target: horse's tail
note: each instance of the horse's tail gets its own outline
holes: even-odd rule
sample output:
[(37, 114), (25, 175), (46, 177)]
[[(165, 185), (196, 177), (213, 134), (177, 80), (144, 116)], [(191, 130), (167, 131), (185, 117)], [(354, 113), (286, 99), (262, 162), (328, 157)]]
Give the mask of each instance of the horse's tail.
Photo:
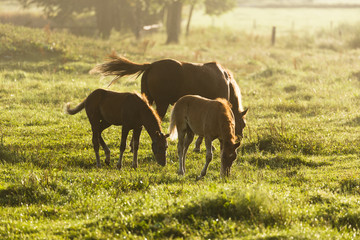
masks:
[(137, 77), (140, 75), (149, 68), (150, 64), (149, 63), (139, 64), (132, 62), (129, 60), (123, 57), (118, 56), (114, 53), (109, 56), (110, 60), (104, 63), (100, 64), (96, 66), (91, 70), (90, 69), (90, 74), (94, 74), (98, 73), (104, 76), (115, 75), (116, 77), (111, 81), (110, 85), (122, 76), (131, 75), (138, 73)]
[(176, 103), (172, 110), (171, 115), (170, 124), (169, 128), (170, 140), (174, 141), (175, 140), (176, 140), (178, 136), (177, 131), (175, 120), (175, 109)]
[(66, 112), (71, 115), (73, 115), (79, 112), (84, 109), (85, 105), (85, 101), (87, 100), (85, 100), (82, 102), (74, 108), (72, 110), (70, 107), (70, 103), (67, 103), (66, 106)]

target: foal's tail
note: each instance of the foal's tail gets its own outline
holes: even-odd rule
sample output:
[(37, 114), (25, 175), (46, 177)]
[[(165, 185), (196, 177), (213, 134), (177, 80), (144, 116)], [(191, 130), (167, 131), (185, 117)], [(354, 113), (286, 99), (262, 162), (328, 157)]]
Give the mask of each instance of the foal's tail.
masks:
[(175, 114), (174, 112), (176, 104), (175, 105), (173, 109), (172, 108), (171, 117), (169, 129), (170, 139), (171, 140), (173, 141), (176, 140), (178, 136), (177, 131), (175, 120)]
[(148, 63), (140, 64), (135, 63), (123, 57), (118, 56), (114, 53), (113, 52), (110, 56), (110, 60), (104, 63), (100, 64), (96, 66), (91, 70), (90, 69), (90, 74), (94, 74), (98, 73), (104, 76), (115, 75), (116, 77), (110, 82), (109, 86), (122, 76), (131, 75), (138, 73), (136, 77), (140, 75), (149, 68), (151, 64)]
[(83, 109), (84, 109), (85, 105), (85, 101), (87, 100), (84, 100), (84, 101), (79, 104), (79, 105), (72, 109), (70, 107), (70, 103), (67, 103), (66, 106), (66, 111), (68, 114), (73, 115), (79, 112)]

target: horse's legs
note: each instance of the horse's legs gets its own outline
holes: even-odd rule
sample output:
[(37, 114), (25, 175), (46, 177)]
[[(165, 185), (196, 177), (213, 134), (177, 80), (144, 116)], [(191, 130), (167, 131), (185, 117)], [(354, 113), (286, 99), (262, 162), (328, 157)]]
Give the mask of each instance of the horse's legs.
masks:
[[(195, 144), (195, 148), (192, 150), (195, 152), (200, 152), (200, 147), (202, 143), (203, 139), (203, 137), (199, 136), (196, 141)], [(215, 151), (215, 147), (213, 145), (212, 147), (212, 151)]]
[(93, 147), (95, 152), (96, 160), (97, 167), (101, 167), (99, 152), (99, 137), (100, 135), (97, 127), (96, 126), (92, 126), (92, 130), (93, 134), (92, 139)]
[(200, 147), (203, 140), (203, 137), (199, 136), (196, 141), (195, 144), (195, 148), (192, 150), (195, 152), (200, 152)]
[(103, 139), (101, 135), (102, 131), (109, 127), (112, 124), (110, 124), (106, 122), (102, 121), (100, 125), (100, 132), (99, 137), (100, 143), (105, 153), (106, 159), (105, 158), (105, 163), (108, 165), (110, 165), (110, 150)]
[(130, 152), (133, 153), (134, 151), (134, 133), (133, 133), (131, 138), (129, 146), (130, 148)]
[(184, 151), (184, 140), (185, 134), (186, 132), (179, 129), (178, 130), (178, 142), (177, 147), (179, 159), (179, 169), (178, 173), (179, 175), (183, 175), (185, 174), (184, 161), (183, 162), (184, 155), (183, 157)]
[(184, 141), (183, 157), (184, 158), (182, 158), (184, 173), (186, 169), (185, 168), (185, 162), (187, 151), (189, 147), (189, 146), (193, 140), (194, 138), (194, 133), (190, 130), (189, 129), (186, 133), (185, 142)]
[(139, 141), (142, 128), (143, 127), (138, 127), (140, 128), (135, 128), (133, 131), (133, 138), (132, 136), (133, 142), (133, 159), (132, 166), (135, 170), (138, 166), (138, 161), (137, 157), (139, 145)]
[(199, 179), (205, 176), (207, 171), (207, 169), (209, 165), (212, 160), (213, 155), (212, 152), (212, 140), (208, 138), (205, 138), (206, 154), (206, 162), (203, 169), (202, 169), (201, 173), (199, 177)]
[(117, 164), (117, 168), (120, 169), (121, 169), (122, 165), (122, 160), (123, 154), (126, 148), (126, 142), (127, 136), (130, 130), (128, 127), (123, 126), (122, 128), (122, 132), (120, 148), (120, 154), (119, 159)]

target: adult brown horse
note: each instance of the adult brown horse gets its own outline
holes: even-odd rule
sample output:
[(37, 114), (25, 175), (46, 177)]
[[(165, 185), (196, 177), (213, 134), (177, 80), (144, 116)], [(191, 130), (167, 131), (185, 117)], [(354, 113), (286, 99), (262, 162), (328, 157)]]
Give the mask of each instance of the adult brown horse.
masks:
[[(210, 62), (202, 64), (198, 64), (178, 61), (170, 59), (161, 60), (151, 63), (140, 64), (132, 62), (125, 58), (112, 54), (109, 61), (99, 65), (93, 68), (89, 73), (99, 73), (105, 76), (112, 75), (116, 76), (112, 82), (120, 77), (128, 75), (138, 74), (138, 76), (143, 73), (141, 81), (141, 92), (145, 94), (151, 104), (155, 102), (157, 111), (161, 119), (165, 116), (168, 106), (174, 104), (180, 97), (191, 94), (198, 95), (211, 99), (220, 98), (224, 98), (230, 101), (235, 118), (235, 134), (242, 137), (245, 124), (244, 116), (248, 112), (243, 110), (241, 99), (241, 93), (239, 88), (231, 73), (216, 62)], [(202, 138), (199, 138), (196, 144), (195, 150), (199, 150)]]
[(101, 135), (102, 131), (112, 125), (122, 125), (122, 132), (120, 150), (120, 155), (117, 166), (120, 170), (122, 166), (122, 159), (126, 146), (126, 141), (129, 131), (133, 129), (133, 160), (132, 167), (136, 169), (138, 165), (137, 154), (142, 126), (144, 126), (152, 140), (152, 150), (158, 163), (164, 167), (166, 164), (166, 153), (167, 143), (166, 138), (170, 135), (163, 135), (161, 128), (160, 119), (155, 111), (149, 104), (145, 96), (141, 96), (135, 93), (122, 93), (104, 90), (105, 89), (97, 89), (90, 94), (83, 102), (73, 109), (70, 109), (70, 103), (67, 104), (67, 112), (72, 115), (77, 113), (85, 108), (93, 133), (92, 140), (96, 158), (97, 166), (101, 167), (99, 152), (99, 143), (101, 144), (106, 156), (105, 162), (110, 165), (110, 151), (103, 139)]
[(199, 177), (200, 179), (206, 175), (207, 169), (212, 159), (212, 140), (219, 138), (221, 145), (221, 169), (220, 174), (228, 176), (233, 162), (237, 158), (236, 149), (239, 147), (240, 143), (235, 143), (236, 138), (235, 133), (235, 124), (234, 117), (229, 104), (227, 100), (221, 99), (210, 100), (196, 95), (188, 95), (179, 99), (176, 103), (171, 113), (170, 130), (170, 136), (173, 140), (175, 138), (177, 129), (178, 141), (179, 169), (179, 174), (182, 175), (185, 173), (185, 159), (188, 148), (194, 137), (194, 133), (205, 138), (206, 152), (206, 163)]

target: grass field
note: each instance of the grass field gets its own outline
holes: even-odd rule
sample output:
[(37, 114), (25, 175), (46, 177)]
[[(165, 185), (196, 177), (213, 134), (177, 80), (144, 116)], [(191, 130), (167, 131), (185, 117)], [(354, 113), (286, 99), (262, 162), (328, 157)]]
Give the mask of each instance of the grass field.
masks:
[[(182, 37), (180, 45), (164, 45), (165, 37), (162, 33), (148, 36), (139, 41), (126, 34), (114, 33), (109, 41), (78, 37), (66, 34), (0, 24), (0, 239), (160, 239), (356, 239), (360, 237), (360, 64), (360, 28), (356, 23), (334, 24), (331, 30), (323, 15), (312, 15), (325, 24), (318, 27), (316, 31), (279, 35), (275, 46), (270, 47), (270, 37), (265, 29), (258, 34), (240, 29), (194, 26), (189, 37)], [(127, 151), (124, 157), (124, 168), (120, 171), (116, 170), (115, 163), (119, 155), (120, 127), (112, 127), (104, 132), (104, 138), (111, 150), (112, 164), (97, 170), (91, 140), (91, 130), (85, 112), (70, 117), (64, 113), (65, 102), (78, 103), (96, 88), (105, 87), (111, 79), (101, 79), (97, 76), (89, 75), (88, 71), (113, 50), (136, 62), (150, 62), (164, 58), (201, 62), (216, 60), (232, 71), (242, 91), (244, 107), (250, 107), (243, 141), (229, 178), (220, 179), (219, 144), (215, 141), (216, 150), (206, 177), (200, 181), (195, 181), (205, 162), (204, 146), (200, 154), (189, 151), (186, 164), (188, 173), (183, 177), (178, 176), (176, 142), (169, 142), (168, 163), (165, 167), (158, 166), (152, 156), (150, 139), (146, 132), (142, 133), (139, 154), (139, 169), (131, 169), (132, 154)], [(110, 88), (121, 91), (140, 91), (139, 79), (125, 78)], [(169, 115), (161, 124), (167, 133)], [(258, 24), (268, 17), (259, 16)]]

